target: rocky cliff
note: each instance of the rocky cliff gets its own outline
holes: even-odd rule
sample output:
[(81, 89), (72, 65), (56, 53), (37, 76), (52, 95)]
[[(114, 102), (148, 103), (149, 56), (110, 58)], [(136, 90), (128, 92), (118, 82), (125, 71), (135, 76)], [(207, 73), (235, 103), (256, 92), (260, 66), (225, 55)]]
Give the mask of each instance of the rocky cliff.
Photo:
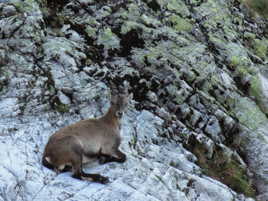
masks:
[[(252, 14), (248, 7), (236, 0), (48, 0), (9, 0), (0, 2), (0, 201), (30, 201), (61, 200), (76, 201), (80, 200), (103, 201), (237, 201), (268, 201), (268, 81), (267, 58), (268, 41), (267, 22), (262, 18)], [(104, 165), (91, 164), (85, 168), (86, 173), (97, 172), (109, 177), (111, 182), (106, 185), (76, 180), (70, 177), (70, 173), (57, 174), (41, 165), (42, 152), (49, 136), (58, 129), (82, 119), (98, 117), (107, 111), (109, 104), (109, 82), (121, 86), (124, 80), (130, 84), (129, 91), (133, 93), (133, 97), (123, 118), (121, 133), (123, 137), (121, 148), (128, 156), (127, 162), (123, 164), (112, 163)]]

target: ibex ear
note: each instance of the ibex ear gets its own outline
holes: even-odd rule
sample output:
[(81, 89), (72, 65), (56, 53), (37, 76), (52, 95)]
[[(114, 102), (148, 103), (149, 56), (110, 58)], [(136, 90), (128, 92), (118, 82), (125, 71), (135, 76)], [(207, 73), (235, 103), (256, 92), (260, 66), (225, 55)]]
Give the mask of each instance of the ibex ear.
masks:
[(123, 95), (123, 99), (124, 105), (127, 105), (129, 102), (133, 97), (133, 93), (129, 94), (127, 94)]
[(129, 88), (129, 82), (125, 80), (123, 83), (123, 94), (127, 95), (128, 93), (129, 95), (129, 90), (128, 92)]
[(123, 95), (122, 95), (123, 97), (123, 101), (124, 105), (127, 105), (130, 100), (131, 99), (133, 98), (133, 94), (131, 94), (133, 93), (129, 94), (129, 83), (128, 81), (124, 81), (123, 84)]
[(133, 97), (133, 96), (132, 92), (131, 94), (125, 94), (121, 95), (122, 107), (123, 109), (126, 108), (129, 102)]
[(111, 91), (111, 104), (113, 105), (117, 104), (118, 100), (118, 95), (115, 93)]
[(133, 93), (130, 93), (128, 96), (128, 100), (129, 102), (132, 98), (133, 100)]
[(111, 83), (110, 86), (111, 100), (111, 104), (116, 104), (118, 99), (118, 93), (115, 85), (113, 84), (115, 83)]
[(111, 83), (110, 85), (111, 95), (115, 96), (116, 94), (117, 96), (117, 89), (114, 83)]
[(124, 81), (123, 84), (119, 85), (118, 87), (119, 93), (120, 95), (124, 95), (128, 94), (129, 85), (128, 81)]

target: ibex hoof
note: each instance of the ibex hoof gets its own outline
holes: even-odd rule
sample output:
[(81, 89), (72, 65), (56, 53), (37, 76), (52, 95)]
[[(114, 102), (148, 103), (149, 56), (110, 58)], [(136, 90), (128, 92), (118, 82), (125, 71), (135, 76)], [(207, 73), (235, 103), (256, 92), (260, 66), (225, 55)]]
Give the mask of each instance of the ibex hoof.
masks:
[(95, 181), (101, 183), (101, 184), (105, 184), (109, 183), (109, 179), (110, 178), (106, 177), (99, 175), (98, 179), (97, 177)]
[(99, 160), (99, 164), (105, 164), (107, 160), (106, 159), (105, 157), (100, 157)]
[(117, 159), (117, 162), (122, 163), (123, 163), (127, 160), (126, 155), (122, 153), (122, 154), (121, 158)]

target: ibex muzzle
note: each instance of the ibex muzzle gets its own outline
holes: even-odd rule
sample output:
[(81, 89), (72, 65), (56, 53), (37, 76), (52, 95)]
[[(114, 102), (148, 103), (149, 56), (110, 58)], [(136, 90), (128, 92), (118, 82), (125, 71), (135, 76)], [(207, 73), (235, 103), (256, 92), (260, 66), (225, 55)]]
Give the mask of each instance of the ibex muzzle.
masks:
[(115, 94), (114, 90), (112, 90), (111, 101), (111, 105), (107, 113), (103, 116), (97, 119), (93, 119), (83, 120), (63, 128), (58, 131), (51, 136), (45, 148), (42, 161), (43, 165), (58, 172), (62, 172), (72, 170), (74, 178), (104, 183), (108, 183), (108, 178), (97, 174), (88, 174), (82, 171), (82, 164), (89, 162), (89, 159), (98, 157), (100, 164), (116, 161), (121, 163), (126, 161), (126, 155), (119, 150), (119, 146), (121, 141), (120, 132), (120, 122), (123, 112), (127, 105), (129, 96), (126, 89), (123, 94)]

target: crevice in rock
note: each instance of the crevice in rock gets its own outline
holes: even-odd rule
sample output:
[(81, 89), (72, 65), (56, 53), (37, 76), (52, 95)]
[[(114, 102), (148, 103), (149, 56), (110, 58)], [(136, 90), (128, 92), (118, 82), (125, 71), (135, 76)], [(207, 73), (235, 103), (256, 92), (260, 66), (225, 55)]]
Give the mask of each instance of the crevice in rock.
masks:
[[(84, 25), (79, 24), (75, 23), (70, 20), (66, 20), (66, 24), (67, 23), (71, 26), (71, 30), (72, 29), (81, 35), (86, 40), (86, 44), (87, 44), (85, 52), (88, 58), (93, 61), (93, 62), (98, 64), (101, 65), (101, 63), (104, 59), (102, 55), (103, 49), (103, 47), (95, 44), (95, 40), (93, 38), (89, 37), (85, 30), (85, 29)], [(84, 66), (86, 61), (85, 59), (84, 62), (82, 60), (82, 66)]]
[(189, 6), (191, 9), (192, 11), (193, 7), (198, 7), (202, 5), (204, 3), (208, 1), (206, 0), (201, 0), (195, 1), (185, 0), (185, 4)]
[(48, 8), (49, 8), (57, 12), (57, 11), (61, 11), (65, 5), (70, 1), (68, 0), (47, 0), (47, 4)]
[(246, 95), (247, 97), (249, 94), (250, 86), (250, 82), (248, 81), (245, 83), (243, 83), (242, 78), (239, 76), (235, 76), (234, 79), (235, 82), (237, 87), (242, 91), (242, 93)]
[(121, 39), (120, 42), (121, 49), (120, 50), (118, 53), (118, 55), (122, 57), (126, 57), (130, 56), (132, 48), (136, 47), (137, 48), (144, 48), (145, 43), (143, 39), (140, 36), (140, 35), (142, 31), (141, 29), (133, 29), (128, 32), (125, 34), (121, 34), (120, 32), (121, 28), (119, 27), (113, 29), (113, 32)]
[(149, 1), (145, 1), (145, 2), (149, 8), (150, 8), (155, 12), (159, 11), (160, 9), (161, 11), (161, 6), (159, 4), (156, 0), (153, 0)]

